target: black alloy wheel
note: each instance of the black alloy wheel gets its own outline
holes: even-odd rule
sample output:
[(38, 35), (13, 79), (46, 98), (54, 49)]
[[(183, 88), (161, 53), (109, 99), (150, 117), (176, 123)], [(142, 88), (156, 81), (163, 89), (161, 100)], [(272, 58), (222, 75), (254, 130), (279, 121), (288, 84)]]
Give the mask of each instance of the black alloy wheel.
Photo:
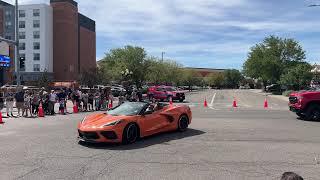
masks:
[(189, 119), (186, 115), (182, 115), (179, 119), (178, 124), (178, 131), (183, 132), (187, 130), (189, 123)]

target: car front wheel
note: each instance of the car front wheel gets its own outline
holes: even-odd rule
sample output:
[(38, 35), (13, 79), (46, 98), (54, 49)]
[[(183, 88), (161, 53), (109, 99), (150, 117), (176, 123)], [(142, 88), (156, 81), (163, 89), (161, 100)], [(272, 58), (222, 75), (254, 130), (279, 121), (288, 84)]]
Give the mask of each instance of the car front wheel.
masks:
[(180, 116), (178, 123), (178, 131), (183, 132), (187, 130), (189, 124), (189, 120), (188, 116), (184, 115)]

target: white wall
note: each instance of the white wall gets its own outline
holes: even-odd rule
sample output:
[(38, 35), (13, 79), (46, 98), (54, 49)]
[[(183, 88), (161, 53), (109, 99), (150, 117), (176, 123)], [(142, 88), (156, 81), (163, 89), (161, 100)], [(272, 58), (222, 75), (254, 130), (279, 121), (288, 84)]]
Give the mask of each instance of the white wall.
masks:
[[(53, 27), (53, 16), (52, 7), (48, 5), (44, 4), (38, 4), (34, 5), (23, 5), (19, 6), (19, 10), (26, 10), (26, 17), (20, 18), (19, 16), (19, 21), (26, 21), (26, 29), (19, 29), (20, 32), (26, 32), (26, 39), (21, 39), (20, 42), (26, 42), (26, 50), (20, 50), (19, 52), (26, 55), (26, 59), (25, 63), (26, 67), (25, 72), (33, 72), (33, 64), (40, 64), (40, 72), (44, 72), (46, 70), (49, 72), (53, 72), (53, 31), (52, 33)], [(40, 20), (40, 28), (33, 28), (33, 20)], [(33, 39), (33, 31), (40, 31), (40, 39)], [(40, 50), (33, 50), (33, 42), (40, 42)], [(33, 9), (40, 9), (40, 17), (34, 17), (33, 15)], [(40, 61), (34, 61), (33, 56), (34, 58), (34, 53), (40, 53)]]

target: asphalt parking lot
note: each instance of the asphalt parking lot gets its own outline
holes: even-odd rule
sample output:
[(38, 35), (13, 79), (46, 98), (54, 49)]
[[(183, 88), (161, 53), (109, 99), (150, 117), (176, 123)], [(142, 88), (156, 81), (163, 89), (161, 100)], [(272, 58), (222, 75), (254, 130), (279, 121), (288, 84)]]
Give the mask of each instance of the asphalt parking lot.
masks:
[[(193, 112), (193, 121), (188, 131), (183, 133), (174, 132), (166, 133), (143, 139), (134, 144), (125, 146), (108, 144), (94, 145), (78, 143), (76, 124), (89, 113), (72, 114), (65, 116), (53, 116), (40, 119), (20, 118), (5, 119), (6, 123), (0, 126), (0, 179), (118, 179), (184, 179), (261, 180), (280, 179), (281, 174), (286, 171), (295, 171), (307, 179), (320, 179), (320, 138), (319, 134), (320, 122), (308, 122), (297, 119), (295, 115), (288, 111), (287, 102), (282, 98), (268, 97), (269, 109), (263, 108), (265, 95), (249, 90), (208, 90), (206, 91), (189, 93), (184, 104), (191, 105)], [(238, 108), (232, 108), (233, 97), (237, 100)], [(209, 107), (204, 109), (203, 104), (204, 99), (207, 99)]]

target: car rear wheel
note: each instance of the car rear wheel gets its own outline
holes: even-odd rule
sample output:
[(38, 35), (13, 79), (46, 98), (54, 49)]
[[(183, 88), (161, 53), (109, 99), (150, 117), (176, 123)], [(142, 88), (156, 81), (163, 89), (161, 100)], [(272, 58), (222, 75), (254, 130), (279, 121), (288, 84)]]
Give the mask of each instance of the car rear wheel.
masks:
[(308, 108), (306, 112), (306, 116), (305, 119), (309, 121), (315, 121), (313, 120), (317, 121), (320, 120), (320, 106), (315, 104), (313, 105), (312, 105)]
[(131, 123), (127, 125), (123, 132), (123, 135), (122, 140), (123, 144), (131, 144), (135, 142), (136, 142), (139, 137), (139, 130), (138, 126), (134, 123)]
[(180, 99), (179, 102), (181, 103), (185, 100), (182, 99)]
[(187, 115), (183, 115), (181, 116), (180, 117), (178, 123), (178, 131), (183, 132), (187, 130), (189, 123), (189, 119)]

